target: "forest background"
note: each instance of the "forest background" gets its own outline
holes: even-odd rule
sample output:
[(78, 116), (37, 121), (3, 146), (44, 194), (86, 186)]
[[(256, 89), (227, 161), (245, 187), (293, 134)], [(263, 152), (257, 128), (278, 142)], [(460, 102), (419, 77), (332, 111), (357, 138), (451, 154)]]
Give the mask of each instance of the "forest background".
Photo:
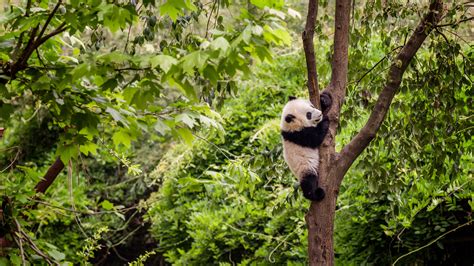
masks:
[[(289, 95), (306, 96), (306, 68), (300, 35), (304, 28), (307, 3), (298, 1), (268, 0), (232, 1), (88, 1), (1, 1), (0, 32), (0, 135), (0, 265), (90, 263), (99, 265), (135, 263), (190, 265), (262, 265), (271, 264), (304, 265), (308, 263), (306, 224), (304, 218), (310, 203), (303, 198), (283, 160), (279, 126), (279, 114)], [(474, 230), (471, 220), (474, 207), (472, 114), (473, 78), (473, 5), (468, 2), (450, 1), (445, 4), (443, 18), (411, 62), (389, 112), (376, 137), (348, 172), (338, 197), (335, 225), (335, 256), (337, 265), (436, 264), (473, 264), (470, 248), (474, 241)], [(348, 88), (341, 115), (336, 149), (341, 149), (364, 124), (385, 81), (385, 76), (392, 60), (427, 9), (430, 1), (392, 1), (368, 0), (354, 3), (351, 13)], [(323, 85), (329, 82), (335, 1), (320, 1), (315, 40), (319, 79)]]

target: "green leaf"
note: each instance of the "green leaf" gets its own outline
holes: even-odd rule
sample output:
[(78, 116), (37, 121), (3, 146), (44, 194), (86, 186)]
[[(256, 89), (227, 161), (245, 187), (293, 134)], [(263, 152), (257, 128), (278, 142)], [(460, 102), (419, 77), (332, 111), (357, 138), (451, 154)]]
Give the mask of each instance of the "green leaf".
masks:
[(22, 265), (22, 263), (21, 259), (18, 255), (14, 254), (10, 254), (9, 257), (10, 257), (10, 261), (12, 264), (13, 265), (18, 266)]
[(292, 38), (288, 31), (282, 28), (280, 28), (273, 31), (274, 35), (278, 37), (281, 40), (282, 44), (287, 45), (291, 45), (292, 41)]
[(177, 128), (177, 132), (182, 139), (184, 140), (187, 145), (191, 145), (194, 139), (194, 137), (189, 129), (185, 128), (179, 128), (178, 130)]
[(85, 63), (78, 66), (71, 72), (73, 81), (74, 80), (77, 80), (81, 78), (86, 75), (89, 71), (89, 64)]
[(79, 150), (77, 146), (72, 144), (66, 144), (68, 145), (63, 145), (59, 146), (56, 152), (56, 155), (59, 155), (62, 162), (66, 165), (70, 160), (75, 158), (78, 156)]
[(109, 200), (105, 200), (101, 202), (101, 207), (106, 210), (113, 210), (114, 208), (114, 204), (108, 201)]
[(188, 126), (189, 128), (193, 128), (194, 124), (195, 126), (195, 121), (189, 115), (185, 113), (181, 114), (180, 114), (174, 119), (178, 122), (182, 122)]
[(60, 262), (58, 261), (63, 261), (65, 259), (66, 255), (63, 253), (62, 253), (55, 249), (51, 249), (53, 250), (48, 250), (47, 253), (53, 258), (57, 261)]
[(79, 148), (80, 152), (87, 156), (90, 152), (90, 154), (97, 155), (97, 151), (98, 145), (94, 143), (90, 142), (89, 142), (85, 144), (80, 146)]
[(259, 8), (270, 7), (280, 8), (284, 6), (284, 0), (251, 0), (250, 2)]
[(110, 114), (114, 120), (122, 123), (126, 126), (128, 126), (128, 121), (124, 118), (120, 112), (113, 108), (109, 107), (107, 107), (106, 110), (106, 112)]
[(196, 68), (200, 70), (200, 71), (205, 67), (207, 58), (208, 58), (208, 54), (202, 51), (196, 51), (189, 54), (182, 58), (183, 70), (187, 73), (191, 75), (194, 73), (194, 68)]
[(154, 68), (158, 66), (166, 73), (169, 71), (172, 66), (177, 64), (178, 60), (177, 61), (174, 57), (166, 55), (158, 55), (150, 58), (150, 63), (152, 68)]
[(182, 15), (184, 10), (187, 9), (191, 11), (196, 11), (197, 9), (195, 5), (193, 4), (191, 0), (167, 0), (166, 3), (160, 6), (160, 14), (163, 16), (168, 15), (175, 22), (178, 17), (178, 16)]
[(228, 41), (223, 37), (218, 37), (218, 38), (212, 41), (210, 45), (211, 49), (216, 50), (221, 50), (220, 56), (221, 56), (225, 55), (230, 47), (230, 45)]
[(154, 127), (155, 130), (162, 135), (164, 135), (172, 129), (162, 121), (161, 120), (157, 120)]
[(126, 148), (130, 148), (132, 139), (128, 132), (127, 132), (124, 130), (119, 130), (113, 134), (112, 139), (114, 143), (117, 147), (121, 145), (121, 144), (125, 146)]

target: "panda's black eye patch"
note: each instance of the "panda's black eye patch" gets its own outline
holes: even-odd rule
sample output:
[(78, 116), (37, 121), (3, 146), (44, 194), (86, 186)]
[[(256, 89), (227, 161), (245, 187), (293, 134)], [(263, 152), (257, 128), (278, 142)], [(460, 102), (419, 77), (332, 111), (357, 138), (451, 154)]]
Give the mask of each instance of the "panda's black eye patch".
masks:
[(306, 115), (307, 119), (310, 120), (312, 116), (312, 113), (311, 112), (307, 112)]
[(295, 117), (294, 115), (290, 114), (288, 114), (285, 118), (285, 120), (287, 123), (291, 123), (292, 121)]

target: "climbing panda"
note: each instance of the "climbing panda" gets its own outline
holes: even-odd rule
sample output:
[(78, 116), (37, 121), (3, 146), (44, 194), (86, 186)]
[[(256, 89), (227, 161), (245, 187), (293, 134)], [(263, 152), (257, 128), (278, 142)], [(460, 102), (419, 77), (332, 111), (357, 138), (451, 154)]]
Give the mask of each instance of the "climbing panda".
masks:
[(290, 169), (298, 179), (304, 195), (307, 199), (314, 201), (319, 201), (323, 199), (325, 195), (325, 191), (319, 186), (319, 178), (318, 174), (319, 166), (319, 148), (329, 128), (329, 122), (326, 113), (332, 102), (330, 94), (324, 92), (320, 95), (322, 111), (317, 109), (307, 100), (290, 97), (288, 102), (283, 109), (281, 119), (281, 133), (283, 140), (284, 158)]

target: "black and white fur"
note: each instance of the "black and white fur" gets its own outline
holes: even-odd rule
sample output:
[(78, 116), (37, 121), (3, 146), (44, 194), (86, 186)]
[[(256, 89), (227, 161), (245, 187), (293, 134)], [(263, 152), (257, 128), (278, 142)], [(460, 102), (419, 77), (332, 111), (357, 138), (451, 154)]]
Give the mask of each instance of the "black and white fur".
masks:
[(322, 111), (317, 109), (307, 100), (291, 97), (283, 109), (281, 121), (281, 132), (283, 139), (284, 157), (290, 169), (298, 179), (304, 195), (307, 199), (314, 201), (319, 201), (323, 199), (325, 195), (325, 191), (319, 185), (319, 178), (318, 174), (319, 166), (319, 148), (329, 128), (329, 120), (325, 114), (332, 103), (332, 99), (328, 93), (324, 92), (320, 95)]

